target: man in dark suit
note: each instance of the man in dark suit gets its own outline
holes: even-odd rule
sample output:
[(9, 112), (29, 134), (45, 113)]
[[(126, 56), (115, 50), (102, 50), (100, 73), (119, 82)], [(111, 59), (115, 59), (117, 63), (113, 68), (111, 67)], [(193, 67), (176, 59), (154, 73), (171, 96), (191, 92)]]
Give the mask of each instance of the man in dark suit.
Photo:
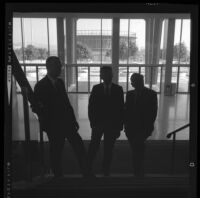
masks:
[(126, 96), (125, 107), (124, 122), (125, 132), (129, 142), (132, 149), (133, 156), (133, 170), (135, 176), (144, 176), (144, 159), (145, 145), (145, 141), (152, 133), (154, 129), (154, 124), (157, 114), (157, 96), (156, 92), (144, 86), (144, 80), (142, 75), (138, 73), (134, 73), (131, 77), (131, 83), (135, 90), (128, 91)]
[(55, 56), (50, 56), (52, 57), (48, 57), (46, 61), (47, 75), (36, 84), (34, 90), (34, 94), (36, 98), (40, 105), (40, 111), (35, 112), (38, 114), (40, 123), (42, 130), (46, 132), (49, 140), (50, 148), (50, 155), (51, 167), (55, 177), (59, 177), (63, 175), (62, 170), (62, 165), (61, 161), (63, 148), (64, 148), (65, 138), (67, 138), (73, 149), (78, 159), (82, 174), (87, 175), (86, 151), (84, 147), (83, 141), (78, 133), (79, 125), (76, 120), (73, 109), (68, 98), (65, 88), (64, 83), (59, 77), (61, 70), (62, 66), (59, 58)]
[(116, 140), (120, 135), (120, 131), (123, 130), (123, 110), (124, 102), (123, 91), (122, 87), (116, 84), (112, 83), (112, 79), (113, 75), (112, 72), (112, 68), (107, 66), (103, 66), (100, 70), (100, 77), (103, 81), (103, 83), (98, 84), (93, 87), (89, 100), (88, 112), (89, 116), (90, 124), (92, 129), (91, 140), (89, 147), (88, 154), (90, 167), (92, 170), (92, 164), (95, 158), (97, 152), (99, 148), (101, 139), (104, 134), (104, 151), (103, 166), (103, 170), (104, 176), (109, 176), (110, 172), (110, 168), (112, 156), (113, 147)]

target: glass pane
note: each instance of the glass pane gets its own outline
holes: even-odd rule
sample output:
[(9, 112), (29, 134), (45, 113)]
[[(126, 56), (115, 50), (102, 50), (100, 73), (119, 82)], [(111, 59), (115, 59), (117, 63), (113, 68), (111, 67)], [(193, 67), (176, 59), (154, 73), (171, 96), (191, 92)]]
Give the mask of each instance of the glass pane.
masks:
[(192, 20), (188, 19), (185, 19), (184, 21), (183, 19), (182, 35), (181, 43), (183, 43), (183, 45), (181, 49), (181, 56), (180, 63), (186, 64), (190, 64), (190, 32), (191, 30), (190, 25), (190, 21)]
[(145, 62), (145, 25), (145, 20), (141, 19), (131, 19), (130, 22), (129, 39), (129, 63), (133, 63), (144, 64)]
[(66, 19), (65, 17), (63, 21), (65, 22), (63, 22), (64, 24), (63, 23), (64, 29), (64, 52), (65, 60), (65, 64), (67, 64), (67, 43), (66, 39), (67, 41), (66, 35), (67, 37), (66, 32)]
[(52, 18), (54, 19), (48, 19), (49, 27), (49, 46), (50, 56), (57, 56), (57, 26), (56, 19)]
[(90, 124), (88, 118), (88, 105), (89, 95), (87, 94), (75, 94), (77, 95), (73, 94), (78, 98), (78, 107), (77, 111), (78, 117), (77, 115), (79, 125), (81, 130), (79, 130), (79, 133), (83, 140), (90, 140), (91, 138), (91, 129)]
[(37, 81), (36, 74), (36, 67), (34, 66), (26, 66), (26, 76), (30, 84), (30, 85), (32, 88), (33, 89)]
[(38, 80), (41, 80), (44, 76), (45, 78), (45, 76), (47, 73), (46, 67), (44, 66), (40, 66), (42, 67), (38, 67)]
[(36, 63), (34, 62), (41, 63), (45, 63), (47, 56), (48, 49), (47, 32), (47, 20), (43, 18), (23, 18), (23, 22), (24, 42), (24, 49), (25, 63)]
[(77, 22), (76, 44), (76, 53), (77, 63), (100, 63), (101, 61), (101, 19), (78, 19)]
[(77, 80), (77, 69), (76, 67), (72, 67), (68, 66), (67, 68), (66, 66), (67, 74), (67, 80), (68, 88), (68, 92), (76, 92)]
[(141, 67), (141, 70), (140, 75), (141, 73), (144, 77), (144, 84), (146, 87), (150, 87), (150, 71), (151, 67)]
[(167, 33), (168, 21), (166, 18), (164, 21), (163, 19), (162, 26), (161, 41), (160, 51), (159, 58), (159, 64), (165, 64), (166, 62), (166, 56), (167, 40)]
[(173, 83), (177, 83), (178, 67), (172, 67), (172, 73), (171, 82)]
[(123, 91), (126, 92), (127, 90), (127, 67), (119, 67), (119, 85), (123, 87)]
[[(189, 64), (190, 60), (190, 20), (183, 20), (177, 19), (175, 25), (175, 36), (174, 41), (173, 58), (173, 63), (175, 64), (179, 63), (184, 64)], [(182, 35), (181, 32), (181, 25), (182, 27)]]
[(102, 19), (102, 63), (111, 63), (112, 59), (112, 19)]
[(151, 74), (153, 74), (152, 83), (152, 89), (157, 92), (160, 92), (160, 83), (161, 71), (161, 67), (154, 67), (156, 68), (151, 68), (153, 69), (153, 73)]
[(188, 92), (189, 76), (189, 71), (190, 73), (189, 69), (190, 71), (189, 67), (180, 67), (179, 76), (179, 83), (178, 92)]
[(22, 63), (23, 63), (23, 57), (22, 44), (22, 40), (21, 25), (21, 18), (13, 18), (13, 48), (15, 53), (17, 57), (19, 62)]
[(21, 88), (16, 80), (16, 92), (21, 92)]
[(119, 63), (122, 64), (127, 64), (128, 62), (128, 19), (120, 19), (120, 33), (119, 54)]
[(130, 79), (132, 74), (135, 73), (139, 73), (139, 67), (129, 67), (129, 73), (128, 82), (129, 80), (128, 85), (128, 90), (133, 90), (134, 89), (131, 84), (131, 80)]
[(88, 92), (88, 67), (78, 67), (78, 91), (81, 92)]
[(90, 67), (90, 92), (95, 84), (99, 84), (100, 82), (100, 67)]

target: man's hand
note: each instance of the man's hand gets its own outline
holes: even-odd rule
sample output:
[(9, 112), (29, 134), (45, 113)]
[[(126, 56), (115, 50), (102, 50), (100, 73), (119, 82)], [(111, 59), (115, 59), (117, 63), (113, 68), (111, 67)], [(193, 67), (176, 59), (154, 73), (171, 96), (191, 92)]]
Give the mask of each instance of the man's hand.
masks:
[(75, 122), (75, 127), (77, 131), (78, 131), (80, 127), (79, 126), (78, 122)]

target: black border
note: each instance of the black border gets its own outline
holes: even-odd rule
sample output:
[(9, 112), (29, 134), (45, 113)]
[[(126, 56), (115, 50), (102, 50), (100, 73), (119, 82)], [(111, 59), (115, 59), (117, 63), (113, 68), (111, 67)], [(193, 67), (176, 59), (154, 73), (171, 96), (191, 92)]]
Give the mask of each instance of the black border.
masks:
[[(46, 2), (38, 3), (10, 2), (5, 4), (5, 46), (4, 50), (5, 54), (4, 58), (6, 67), (8, 65), (9, 61), (8, 56), (9, 58), (9, 35), (10, 29), (8, 25), (9, 22), (12, 21), (12, 13), (16, 12), (80, 12), (84, 13), (88, 12), (97, 13), (143, 13), (187, 13), (191, 14), (191, 28), (192, 32), (191, 37), (191, 62), (190, 81), (190, 85), (195, 85), (190, 87), (190, 125), (191, 123), (190, 130), (190, 162), (194, 162), (194, 167), (189, 166), (190, 170), (191, 177), (190, 182), (191, 186), (190, 197), (197, 197), (197, 148), (197, 122), (198, 92), (198, 66), (199, 62), (198, 51), (198, 41), (199, 28), (198, 24), (199, 20), (199, 5), (196, 3), (192, 4), (184, 3), (177, 4), (177, 3), (172, 4), (168, 3), (105, 3), (75, 2), (74, 3), (70, 2), (66, 3), (52, 3)], [(11, 146), (12, 122), (10, 122), (12, 117), (12, 107), (8, 104), (7, 81), (6, 77), (7, 75), (7, 69), (5, 68), (4, 74), (5, 76), (4, 83), (5, 81), (4, 92), (4, 119), (5, 117), (4, 126), (4, 196), (7, 195), (11, 179), (8, 175), (11, 169), (8, 166), (8, 162), (11, 162)]]

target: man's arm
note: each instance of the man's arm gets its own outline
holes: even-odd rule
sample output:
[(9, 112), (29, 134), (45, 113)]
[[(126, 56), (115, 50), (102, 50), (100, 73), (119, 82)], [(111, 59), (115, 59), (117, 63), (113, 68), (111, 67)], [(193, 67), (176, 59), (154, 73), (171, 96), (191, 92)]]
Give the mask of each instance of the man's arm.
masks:
[(128, 106), (129, 95), (129, 91), (128, 93), (127, 91), (126, 96), (124, 107), (124, 126), (126, 131), (126, 127), (128, 123), (128, 115), (129, 117), (128, 113), (128, 110), (129, 106), (128, 108), (129, 104)]
[(44, 98), (44, 94), (40, 87), (39, 87), (37, 83), (34, 88), (34, 96), (36, 100), (36, 103), (37, 105), (32, 106), (32, 111), (38, 115), (39, 117), (42, 113), (44, 108), (44, 103), (45, 99)]
[(37, 106), (36, 104), (33, 108), (32, 106), (32, 111), (38, 115), (38, 117), (41, 129), (44, 131), (47, 131), (47, 127), (46, 114), (46, 110), (47, 110), (45, 106), (45, 95), (43, 91), (44, 91), (37, 83), (36, 86), (34, 88), (34, 96), (37, 102)]
[(93, 128), (95, 124), (95, 111), (96, 101), (95, 103), (96, 97), (96, 92), (94, 87), (93, 87), (89, 98), (88, 111), (88, 116), (90, 123), (91, 128)]
[(69, 111), (72, 117), (72, 119), (78, 131), (79, 128), (79, 125), (76, 119), (76, 117), (72, 106), (69, 99), (68, 95), (67, 95), (64, 83), (62, 79), (60, 79), (60, 82), (62, 83), (60, 83), (62, 87), (62, 91), (63, 91), (65, 98), (68, 108)]
[(155, 122), (157, 115), (158, 107), (157, 94), (155, 91), (153, 94), (152, 101), (152, 105), (153, 109), (152, 114), (152, 118), (153, 124)]
[(120, 108), (119, 106), (120, 110), (120, 120), (121, 124), (120, 125), (122, 126), (120, 127), (122, 131), (123, 130), (124, 118), (124, 98), (123, 89), (124, 88), (120, 87), (120, 93), (119, 104)]

